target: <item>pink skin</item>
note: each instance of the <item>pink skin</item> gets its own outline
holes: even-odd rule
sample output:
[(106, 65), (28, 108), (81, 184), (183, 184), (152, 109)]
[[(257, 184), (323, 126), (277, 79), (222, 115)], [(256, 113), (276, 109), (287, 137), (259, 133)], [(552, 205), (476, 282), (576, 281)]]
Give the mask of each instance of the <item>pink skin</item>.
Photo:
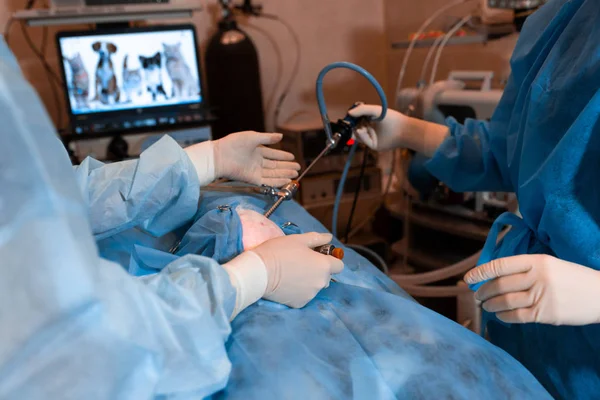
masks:
[(257, 212), (240, 208), (235, 209), (240, 217), (242, 228), (242, 240), (244, 250), (249, 250), (256, 247), (268, 240), (278, 237), (284, 236), (283, 231), (272, 221)]

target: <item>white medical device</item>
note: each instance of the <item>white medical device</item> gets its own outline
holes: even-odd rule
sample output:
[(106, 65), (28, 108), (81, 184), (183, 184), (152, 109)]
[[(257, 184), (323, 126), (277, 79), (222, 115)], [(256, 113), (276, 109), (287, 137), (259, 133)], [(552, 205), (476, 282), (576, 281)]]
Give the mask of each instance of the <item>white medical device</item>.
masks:
[[(444, 85), (435, 84), (425, 88), (409, 88), (403, 89), (397, 94), (396, 103), (397, 110), (406, 110), (409, 106), (414, 108), (413, 115), (428, 121), (443, 124), (447, 116), (452, 116), (460, 120), (468, 118), (483, 120), (490, 120), (504, 92), (498, 89), (492, 89), (493, 71), (452, 71), (447, 78), (448, 84)], [(482, 192), (475, 194), (475, 212), (483, 212), (486, 205), (505, 209), (514, 198), (514, 194)], [(472, 83), (480, 84), (477, 88), (473, 89)], [(440, 86), (450, 88), (446, 90), (439, 90)]]
[[(432, 122), (443, 123), (450, 110), (458, 111), (461, 107), (469, 118), (485, 120), (490, 119), (502, 96), (503, 91), (498, 89), (492, 89), (492, 80), (495, 74), (490, 71), (452, 71), (448, 77), (448, 81), (457, 81), (464, 84), (458, 86), (463, 88), (452, 88), (458, 85), (449, 85), (450, 89), (441, 91), (432, 96), (432, 103), (424, 104), (419, 98), (426, 99), (430, 88), (419, 89), (415, 88), (406, 88), (399, 91), (396, 100), (396, 109), (405, 110), (412, 105), (417, 104), (418, 117), (421, 117)], [(472, 84), (480, 82), (478, 90), (473, 90)]]

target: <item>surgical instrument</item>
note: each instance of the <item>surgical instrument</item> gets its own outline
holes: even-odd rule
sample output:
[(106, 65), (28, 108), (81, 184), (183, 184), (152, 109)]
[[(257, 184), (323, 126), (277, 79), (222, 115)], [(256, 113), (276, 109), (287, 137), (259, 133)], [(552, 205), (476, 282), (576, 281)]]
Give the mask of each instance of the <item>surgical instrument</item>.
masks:
[[(322, 87), (325, 74), (330, 71), (337, 68), (345, 68), (357, 72), (366, 78), (373, 86), (376, 90), (380, 98), (381, 102), (382, 110), (380, 115), (371, 121), (381, 121), (385, 118), (388, 106), (386, 97), (382, 88), (375, 78), (365, 70), (353, 64), (345, 62), (330, 64), (322, 70), (317, 81), (317, 98), (320, 112), (329, 143), (333, 143), (334, 148), (338, 144), (343, 137), (350, 137), (358, 125), (364, 122), (368, 122), (367, 118), (357, 118), (353, 117), (348, 113), (343, 120), (338, 120), (336, 124), (331, 124), (328, 116)], [(346, 179), (352, 163), (352, 160), (359, 142), (355, 142), (352, 146), (338, 186), (334, 206), (331, 230), (334, 236), (337, 236), (337, 227), (338, 213), (342, 197)], [(360, 103), (355, 103), (352, 108), (357, 106)], [(334, 135), (334, 128), (336, 133)]]
[[(336, 147), (340, 140), (344, 140), (346, 143), (351, 137), (353, 131), (358, 124), (358, 119), (348, 115), (343, 120), (339, 120), (334, 126), (336, 131), (335, 136), (333, 136), (334, 140), (330, 141), (328, 140), (325, 147), (321, 152), (305, 169), (297, 179), (292, 181), (283, 187), (277, 194), (279, 198), (267, 211), (264, 215), (268, 218), (273, 214), (283, 201), (292, 199), (295, 195), (300, 185), (299, 182), (323, 156), (327, 155), (332, 149)], [(357, 105), (356, 103), (353, 107)]]
[[(264, 216), (269, 218), (284, 201), (292, 199), (299, 189), (301, 180), (321, 158), (337, 147), (340, 142), (345, 144), (350, 140), (355, 129), (359, 124), (369, 121), (365, 118), (356, 118), (347, 113), (345, 117), (333, 123), (329, 120), (323, 92), (323, 79), (328, 72), (334, 69), (343, 68), (352, 70), (364, 76), (375, 88), (381, 100), (382, 106), (382, 113), (373, 121), (382, 121), (387, 112), (387, 101), (383, 89), (371, 74), (359, 66), (344, 61), (327, 65), (319, 74), (316, 85), (317, 98), (321, 117), (327, 137), (326, 146), (321, 152), (305, 169), (296, 180), (291, 181), (279, 190), (266, 186), (233, 186), (209, 185), (208, 190), (233, 192), (252, 193), (278, 198), (269, 209), (265, 212)], [(343, 188), (349, 167), (349, 163), (347, 163), (338, 188)], [(349, 158), (350, 163), (354, 152), (351, 151)], [(350, 109), (362, 104), (355, 103)], [(352, 147), (355, 150), (357, 143)]]
[[(321, 71), (317, 79), (316, 86), (316, 92), (318, 105), (320, 114), (327, 137), (327, 142), (335, 149), (344, 135), (349, 139), (348, 133), (351, 135), (357, 124), (364, 120), (361, 118), (355, 118), (347, 114), (345, 118), (332, 125), (330, 121), (327, 111), (323, 89), (323, 81), (327, 73), (335, 69), (349, 69), (358, 73), (367, 79), (373, 86), (376, 90), (380, 98), (382, 105), (382, 111), (379, 117), (372, 120), (377, 121), (381, 121), (385, 118), (387, 111), (387, 102), (385, 94), (382, 88), (374, 77), (366, 70), (354, 64), (346, 62), (337, 62), (328, 65)], [(333, 132), (335, 128), (338, 132)], [(356, 102), (352, 108), (356, 106)]]
[(313, 250), (322, 254), (331, 256), (336, 258), (340, 260), (343, 260), (344, 256), (344, 251), (342, 248), (338, 248), (332, 244), (327, 244), (313, 249)]
[(294, 180), (284, 186), (277, 194), (278, 198), (274, 204), (270, 207), (264, 215), (268, 219), (276, 210), (280, 206), (283, 201), (292, 199), (295, 195), (299, 187), (299, 183), (298, 180)]
[[(327, 73), (334, 69), (344, 68), (357, 72), (367, 79), (375, 88), (381, 100), (382, 106), (382, 113), (373, 121), (380, 121), (384, 119), (387, 112), (387, 102), (384, 91), (375, 78), (366, 70), (354, 64), (346, 62), (337, 62), (326, 66), (320, 73), (317, 79), (316, 86), (316, 91), (319, 110), (327, 138), (326, 145), (322, 152), (312, 161), (297, 179), (284, 186), (278, 195), (280, 197), (269, 209), (264, 215), (268, 218), (273, 214), (283, 201), (293, 198), (299, 187), (299, 182), (306, 174), (321, 158), (327, 154), (341, 143), (346, 144), (351, 138), (354, 131), (359, 124), (367, 122), (367, 118), (356, 118), (347, 113), (345, 117), (335, 122), (330, 121), (328, 114), (323, 91), (323, 81)], [(342, 175), (338, 188), (343, 188), (350, 162), (353, 156), (349, 156), (349, 162)], [(355, 103), (351, 108), (352, 109), (362, 103)], [(355, 149), (358, 143), (354, 143), (353, 148)]]
[(256, 186), (248, 185), (228, 185), (211, 184), (202, 188), (211, 191), (217, 192), (240, 193), (255, 194), (272, 197), (276, 198), (279, 191), (278, 189), (267, 185)]

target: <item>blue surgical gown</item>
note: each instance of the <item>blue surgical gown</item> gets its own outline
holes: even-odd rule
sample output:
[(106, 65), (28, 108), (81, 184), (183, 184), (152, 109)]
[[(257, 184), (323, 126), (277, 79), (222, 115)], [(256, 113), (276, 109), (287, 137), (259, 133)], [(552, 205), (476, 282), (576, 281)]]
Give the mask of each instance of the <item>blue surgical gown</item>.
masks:
[[(4, 43), (0, 42), (0, 211), (0, 399), (257, 399), (354, 399), (432, 398), (545, 399), (549, 396), (531, 374), (504, 352), (455, 323), (419, 305), (365, 259), (348, 250), (345, 271), (307, 307), (297, 311), (263, 300), (251, 306), (229, 324), (235, 294), (223, 269), (214, 259), (225, 261), (241, 251), (241, 228), (233, 208), (237, 202), (247, 207), (266, 207), (264, 199), (208, 193), (199, 198), (198, 180), (192, 165), (177, 144), (167, 136), (143, 153), (139, 160), (107, 165), (89, 159), (73, 170), (34, 91), (26, 82)], [(277, 223), (296, 221), (300, 231), (326, 230), (294, 201), (282, 205), (274, 219)], [(294, 233), (294, 227), (288, 226), (285, 233)]]
[[(596, 0), (552, 0), (527, 19), (511, 61), (512, 75), (496, 111), (489, 123), (467, 120), (463, 126), (452, 120), (447, 121), (452, 133), (427, 165), (429, 171), (456, 191), (498, 191), (515, 192), (518, 198), (522, 219), (513, 215), (501, 217), (493, 232), (505, 223), (513, 227), (498, 246), (494, 248), (495, 234), (490, 235), (480, 263), (517, 254), (547, 254), (600, 271), (600, 186), (596, 177), (600, 167), (600, 3)], [(521, 361), (556, 398), (577, 399), (598, 398), (600, 391), (600, 325), (558, 327), (539, 324), (504, 325), (492, 320), (487, 327), (492, 341)]]
[(199, 197), (198, 180), (187, 156), (173, 140), (166, 138), (140, 160), (98, 168), (100, 164), (89, 160), (74, 173), (64, 148), (54, 133), (51, 121), (32, 87), (27, 83), (4, 42), (0, 41), (0, 246), (0, 399), (144, 399), (157, 397), (174, 398), (203, 398), (225, 387), (232, 367), (224, 345), (231, 332), (229, 321), (236, 295), (224, 269), (212, 259), (191, 254), (174, 260), (158, 273), (132, 279), (120, 265), (99, 257), (91, 226), (99, 238), (129, 229), (133, 220), (140, 221), (141, 228), (159, 235), (176, 227), (194, 215)]
[[(232, 323), (232, 333), (226, 345), (233, 369), (227, 387), (214, 395), (214, 399), (310, 399), (477, 398), (483, 396), (494, 399), (541, 399), (550, 397), (530, 375), (505, 354), (471, 332), (418, 304), (369, 262), (351, 250), (346, 249), (345, 268), (325, 290), (301, 310), (293, 310), (281, 305), (261, 300), (244, 311)], [(151, 273), (172, 257), (193, 253), (202, 254), (223, 262), (241, 252), (243, 231), (237, 211), (238, 207), (265, 212), (265, 198), (204, 191), (201, 196), (200, 210), (196, 220), (186, 231), (174, 255), (136, 245), (129, 266), (130, 274)], [(270, 219), (282, 227), (286, 234), (313, 231), (322, 232), (326, 229), (295, 202), (285, 202)]]

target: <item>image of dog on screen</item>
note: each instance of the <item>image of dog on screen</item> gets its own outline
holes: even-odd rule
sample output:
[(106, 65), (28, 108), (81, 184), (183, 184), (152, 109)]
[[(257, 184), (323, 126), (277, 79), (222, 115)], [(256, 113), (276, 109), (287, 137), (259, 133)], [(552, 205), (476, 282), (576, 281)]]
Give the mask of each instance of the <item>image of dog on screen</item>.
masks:
[(145, 78), (145, 83), (147, 90), (152, 96), (152, 100), (155, 101), (161, 94), (165, 99), (169, 99), (163, 85), (161, 69), (162, 67), (162, 60), (161, 53), (157, 51), (152, 57), (138, 56), (143, 69)]
[(58, 39), (66, 90), (68, 94), (70, 111), (75, 115), (119, 112), (140, 114), (145, 108), (186, 106), (202, 102), (201, 81), (197, 61), (197, 49), (193, 30), (184, 27), (176, 30), (169, 29), (159, 30), (106, 33), (102, 32), (75, 32)]
[(96, 68), (96, 95), (94, 100), (100, 101), (102, 104), (109, 105), (117, 103), (120, 98), (120, 91), (118, 85), (113, 63), (110, 57), (117, 52), (117, 48), (113, 43), (105, 42), (96, 42), (92, 44), (93, 50), (98, 54), (99, 58)]

